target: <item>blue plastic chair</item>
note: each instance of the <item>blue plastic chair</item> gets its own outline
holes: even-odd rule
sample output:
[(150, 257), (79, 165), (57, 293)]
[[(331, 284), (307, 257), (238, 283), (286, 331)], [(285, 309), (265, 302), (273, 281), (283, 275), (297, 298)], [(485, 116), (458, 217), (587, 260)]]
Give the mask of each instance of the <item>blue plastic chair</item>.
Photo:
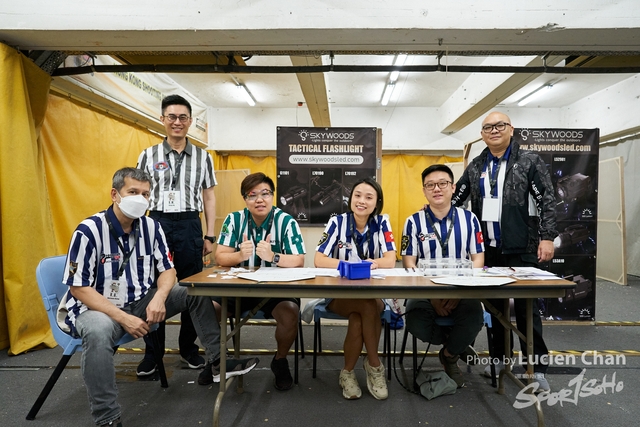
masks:
[[(74, 353), (82, 350), (82, 339), (74, 337), (60, 328), (57, 321), (57, 310), (61, 299), (69, 288), (62, 281), (65, 265), (66, 255), (45, 258), (40, 261), (36, 269), (36, 278), (54, 338), (59, 346), (63, 349), (63, 355), (43, 389), (26, 417), (27, 420), (34, 420), (38, 412), (42, 406)], [(166, 375), (161, 357), (156, 353), (156, 362), (160, 376), (162, 388), (168, 387)], [(135, 340), (133, 336), (126, 334), (116, 343), (116, 347)], [(156, 333), (157, 325), (150, 334), (154, 342), (154, 348), (161, 348)]]
[[(312, 376), (316, 379), (317, 356), (322, 353), (321, 324), (321, 319), (338, 319), (345, 320), (345, 318), (327, 309), (324, 300), (315, 305), (314, 311), (314, 338), (313, 365)], [(386, 354), (387, 364), (387, 376), (389, 381), (391, 378), (391, 368), (390, 332), (391, 314), (391, 309), (388, 304), (385, 303), (384, 311), (381, 314), (381, 318), (383, 322), (384, 330), (383, 353)]]

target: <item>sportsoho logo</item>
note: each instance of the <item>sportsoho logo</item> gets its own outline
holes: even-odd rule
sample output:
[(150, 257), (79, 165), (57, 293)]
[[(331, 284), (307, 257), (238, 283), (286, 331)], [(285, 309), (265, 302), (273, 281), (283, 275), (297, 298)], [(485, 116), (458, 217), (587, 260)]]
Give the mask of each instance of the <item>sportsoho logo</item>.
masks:
[(308, 138), (312, 140), (316, 140), (320, 139), (325, 140), (345, 140), (352, 141), (355, 137), (355, 132), (310, 132), (305, 129), (303, 129), (298, 132), (301, 141), (306, 141)]

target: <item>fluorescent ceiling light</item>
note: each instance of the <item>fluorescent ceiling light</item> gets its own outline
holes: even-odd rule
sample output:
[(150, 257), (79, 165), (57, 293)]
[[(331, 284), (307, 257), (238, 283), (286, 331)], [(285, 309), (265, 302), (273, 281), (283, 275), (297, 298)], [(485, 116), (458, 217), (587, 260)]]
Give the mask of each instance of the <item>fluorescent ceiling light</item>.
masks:
[(252, 94), (246, 86), (234, 76), (230, 74), (230, 76), (237, 88), (241, 91), (242, 95), (247, 103), (251, 106), (255, 106), (256, 105), (256, 101)]
[(243, 84), (239, 84), (237, 87), (242, 90), (242, 92), (246, 102), (251, 106), (255, 106), (256, 102), (253, 96), (246, 86)]
[[(408, 56), (407, 54), (397, 54), (395, 58), (393, 65), (396, 66), (403, 66)], [(400, 71), (392, 71), (389, 76), (389, 82), (394, 83), (397, 81), (400, 73)]]
[(523, 97), (516, 104), (521, 107), (524, 106), (533, 100), (538, 98), (547, 92), (546, 88), (547, 89), (551, 89), (554, 85), (551, 83), (546, 83)]
[(381, 103), (382, 106), (386, 106), (388, 103), (390, 99), (394, 89), (395, 85), (395, 83), (389, 82), (385, 87), (384, 91), (383, 92)]
[[(381, 105), (384, 106), (388, 105), (388, 103), (391, 97), (397, 81), (399, 77), (400, 71), (395, 70), (390, 73), (387, 83), (384, 88), (381, 101)], [(408, 56), (407, 54), (397, 54), (394, 59), (393, 66), (403, 66)]]

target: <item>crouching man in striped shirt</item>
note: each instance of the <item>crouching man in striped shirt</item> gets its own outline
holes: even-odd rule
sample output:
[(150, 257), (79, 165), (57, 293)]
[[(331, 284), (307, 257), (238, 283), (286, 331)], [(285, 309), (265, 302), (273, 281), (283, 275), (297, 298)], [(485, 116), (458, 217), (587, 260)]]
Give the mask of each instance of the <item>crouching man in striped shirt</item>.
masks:
[[(440, 258), (471, 259), (474, 267), (482, 267), (484, 262), (484, 250), (482, 232), (478, 219), (472, 212), (450, 205), (455, 187), (452, 170), (446, 165), (436, 164), (425, 169), (422, 173), (423, 192), (429, 204), (426, 208), (407, 218), (403, 231), (401, 252), (404, 268), (415, 268), (419, 259), (436, 259)], [(409, 331), (422, 341), (443, 346), (439, 354), (439, 358), (449, 376), (462, 388), (464, 379), (457, 363), (461, 355), (475, 353), (470, 346), (483, 326), (483, 312), (480, 301), (468, 299), (408, 299), (407, 304), (406, 324)], [(436, 317), (450, 317), (453, 321), (453, 326), (441, 327), (435, 323)]]
[[(256, 267), (303, 267), (305, 248), (299, 226), (293, 217), (273, 205), (275, 187), (272, 179), (261, 172), (246, 176), (241, 184), (241, 194), (246, 204), (246, 209), (228, 214), (224, 221), (219, 235), (215, 258), (218, 265), (229, 267), (235, 266)], [(271, 369), (275, 376), (274, 385), (277, 390), (285, 391), (292, 387), (293, 381), (286, 356), (296, 338), (298, 325), (300, 300), (296, 298), (271, 298), (261, 309), (266, 318), (274, 318), (277, 323), (275, 334), (277, 345), (277, 351), (271, 363)], [(241, 298), (241, 312), (252, 309), (261, 302), (262, 298)], [(198, 383), (206, 385), (208, 379), (205, 368)], [(229, 312), (233, 313), (235, 309), (235, 299), (229, 298)]]
[(100, 426), (121, 426), (121, 408), (117, 401), (117, 394), (113, 347), (126, 332), (136, 338), (148, 335), (151, 326), (183, 311), (189, 312), (199, 337), (205, 348), (208, 359), (211, 363), (218, 359), (220, 330), (210, 298), (189, 296), (185, 288), (176, 285), (176, 274), (162, 228), (158, 222), (144, 215), (148, 207), (152, 178), (143, 170), (132, 168), (123, 168), (114, 173), (111, 192), (112, 206), (82, 221), (73, 233), (67, 257), (63, 282), (69, 286), (66, 307), (68, 311), (65, 321), (74, 334), (81, 337), (83, 349), (81, 365), (94, 422)]

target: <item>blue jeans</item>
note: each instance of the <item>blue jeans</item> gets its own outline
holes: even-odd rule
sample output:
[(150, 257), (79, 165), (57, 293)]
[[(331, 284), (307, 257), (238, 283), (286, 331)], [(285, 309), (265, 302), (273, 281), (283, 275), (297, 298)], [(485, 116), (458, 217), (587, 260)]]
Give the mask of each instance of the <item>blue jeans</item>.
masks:
[(453, 327), (441, 327), (435, 323), (435, 319), (439, 316), (428, 299), (408, 299), (406, 306), (406, 327), (414, 336), (422, 341), (437, 345), (443, 344), (452, 355), (459, 355), (465, 350), (467, 346), (472, 344), (484, 324), (482, 307), (479, 300), (467, 299), (461, 299), (456, 307), (449, 316), (453, 319), (454, 323)]
[[(81, 358), (81, 366), (94, 422), (100, 426), (121, 417), (121, 409), (117, 401), (117, 391), (113, 355), (113, 349), (118, 341), (126, 332), (121, 325), (102, 312), (91, 310), (87, 310), (76, 319), (76, 329), (82, 340), (83, 351)], [(165, 301), (166, 317), (171, 317), (188, 309), (199, 338), (205, 348), (208, 360), (212, 362), (219, 357), (220, 347), (220, 326), (216, 319), (214, 307), (209, 297), (188, 296), (186, 288), (175, 285)], [(146, 319), (146, 308), (157, 290), (152, 289), (145, 297), (125, 307), (124, 311), (142, 319)]]

